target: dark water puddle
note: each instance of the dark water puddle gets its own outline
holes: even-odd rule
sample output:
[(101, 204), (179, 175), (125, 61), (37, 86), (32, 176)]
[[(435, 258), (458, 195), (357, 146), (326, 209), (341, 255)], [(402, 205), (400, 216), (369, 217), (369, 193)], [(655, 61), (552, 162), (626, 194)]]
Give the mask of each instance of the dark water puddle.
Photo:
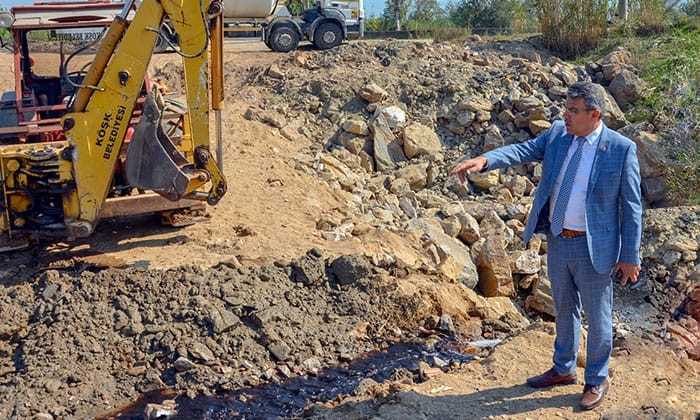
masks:
[(363, 380), (368, 378), (380, 383), (389, 380), (393, 380), (402, 375), (412, 375), (417, 378), (418, 363), (423, 361), (434, 367), (444, 364), (445, 367), (455, 362), (464, 363), (473, 360), (475, 356), (464, 353), (477, 351), (481, 348), (494, 346), (499, 343), (491, 340), (473, 343), (466, 343), (453, 340), (439, 342), (433, 350), (417, 344), (396, 344), (383, 351), (369, 353), (345, 366), (325, 368), (315, 376), (299, 376), (280, 383), (269, 383), (253, 387), (238, 389), (214, 396), (201, 396), (191, 399), (184, 396), (176, 396), (171, 392), (159, 392), (144, 394), (136, 403), (100, 418), (138, 420), (145, 419), (144, 410), (148, 403), (159, 403), (167, 399), (175, 399), (177, 403), (177, 414), (167, 418), (176, 419), (209, 419), (213, 420), (239, 418), (259, 419), (295, 418), (303, 415), (305, 409), (312, 404), (332, 401), (339, 397), (353, 394)]

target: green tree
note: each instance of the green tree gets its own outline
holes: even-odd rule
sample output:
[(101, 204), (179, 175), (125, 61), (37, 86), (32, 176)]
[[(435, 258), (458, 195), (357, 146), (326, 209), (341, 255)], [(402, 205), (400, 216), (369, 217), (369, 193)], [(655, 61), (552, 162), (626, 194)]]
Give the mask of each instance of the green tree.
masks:
[(400, 31), (402, 27), (402, 22), (406, 22), (411, 5), (411, 0), (387, 0), (382, 17), (385, 22), (385, 26), (388, 28), (394, 28), (395, 30)]
[(424, 22), (431, 22), (443, 19), (445, 16), (445, 12), (439, 5), (437, 0), (415, 0), (415, 5), (409, 19)]
[(520, 17), (527, 14), (527, 4), (520, 0), (460, 0), (452, 4), (448, 10), (450, 20), (457, 26), (466, 27), (476, 31), (495, 32), (512, 30), (514, 22)]

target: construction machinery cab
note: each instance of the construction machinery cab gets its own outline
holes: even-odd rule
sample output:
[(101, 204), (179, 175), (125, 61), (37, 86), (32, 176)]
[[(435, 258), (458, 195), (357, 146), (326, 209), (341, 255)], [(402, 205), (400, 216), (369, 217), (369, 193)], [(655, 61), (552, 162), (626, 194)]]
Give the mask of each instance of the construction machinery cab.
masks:
[[(92, 2), (40, 4), (14, 7), (10, 15), (0, 14), (0, 23), (9, 24), (14, 62), (15, 90), (3, 93), (0, 111), (0, 251), (16, 248), (34, 238), (61, 237), (73, 238), (89, 236), (101, 218), (159, 212), (170, 224), (181, 225), (196, 219), (203, 209), (202, 200), (213, 205), (225, 194), (226, 186), (221, 170), (209, 149), (209, 98), (216, 117), (219, 159), (221, 155), (221, 109), (223, 102), (221, 9), (218, 1), (187, 2), (144, 0), (137, 4), (130, 0), (125, 3)], [(185, 68), (187, 106), (163, 99), (157, 84), (148, 77), (147, 70), (163, 19), (174, 14), (180, 19), (174, 28), (188, 39), (179, 51)], [(211, 49), (211, 86), (207, 76)]]

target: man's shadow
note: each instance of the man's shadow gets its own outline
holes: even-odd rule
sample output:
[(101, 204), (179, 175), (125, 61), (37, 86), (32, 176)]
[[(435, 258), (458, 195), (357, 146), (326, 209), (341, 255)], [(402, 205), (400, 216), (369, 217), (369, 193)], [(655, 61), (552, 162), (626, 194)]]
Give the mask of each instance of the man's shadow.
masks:
[(351, 401), (332, 408), (324, 409), (316, 409), (309, 413), (310, 417), (325, 418), (343, 418), (353, 413), (365, 413), (377, 410), (381, 407), (382, 416), (392, 417), (392, 405), (398, 405), (396, 414), (410, 410), (414, 411), (419, 418), (421, 413), (424, 417), (446, 419), (482, 418), (490, 416), (508, 416), (527, 413), (548, 408), (571, 409), (575, 412), (580, 412), (579, 403), (581, 391), (567, 393), (548, 396), (542, 395), (548, 389), (538, 390), (524, 384), (505, 387), (492, 388), (461, 395), (430, 396), (412, 391), (400, 392), (390, 397), (385, 401), (368, 400), (359, 402)]

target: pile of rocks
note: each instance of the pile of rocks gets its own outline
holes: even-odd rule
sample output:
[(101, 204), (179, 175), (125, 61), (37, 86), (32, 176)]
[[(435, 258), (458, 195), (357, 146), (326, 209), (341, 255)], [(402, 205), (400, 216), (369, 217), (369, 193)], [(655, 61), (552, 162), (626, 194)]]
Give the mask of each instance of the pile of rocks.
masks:
[[(547, 275), (544, 238), (535, 238), (527, 247), (520, 239), (542, 169), (539, 164), (528, 164), (502, 171), (471, 175), (464, 185), (446, 175), (456, 158), (475, 155), (500, 146), (527, 140), (549, 128), (551, 121), (562, 117), (567, 88), (578, 81), (594, 81), (605, 99), (604, 120), (609, 127), (618, 129), (637, 143), (644, 197), (649, 205), (666, 203), (665, 167), (669, 166), (656, 127), (649, 123), (629, 124), (622, 111), (644, 96), (647, 88), (632, 68), (630, 54), (619, 48), (598, 61), (578, 67), (530, 49), (513, 55), (492, 48), (413, 42), (358, 43), (321, 53), (297, 53), (282, 61), (272, 77), (256, 78), (257, 87), (270, 90), (266, 112), (276, 112), (301, 127), (299, 132), (317, 141), (313, 154), (298, 157), (300, 170), (319, 175), (347, 199), (348, 207), (318, 223), (327, 239), (340, 240), (365, 234), (369, 228), (387, 229), (412, 238), (431, 268), (487, 296), (525, 296), (525, 307), (554, 316)], [(666, 268), (675, 271), (692, 257), (676, 250), (661, 260)]]

